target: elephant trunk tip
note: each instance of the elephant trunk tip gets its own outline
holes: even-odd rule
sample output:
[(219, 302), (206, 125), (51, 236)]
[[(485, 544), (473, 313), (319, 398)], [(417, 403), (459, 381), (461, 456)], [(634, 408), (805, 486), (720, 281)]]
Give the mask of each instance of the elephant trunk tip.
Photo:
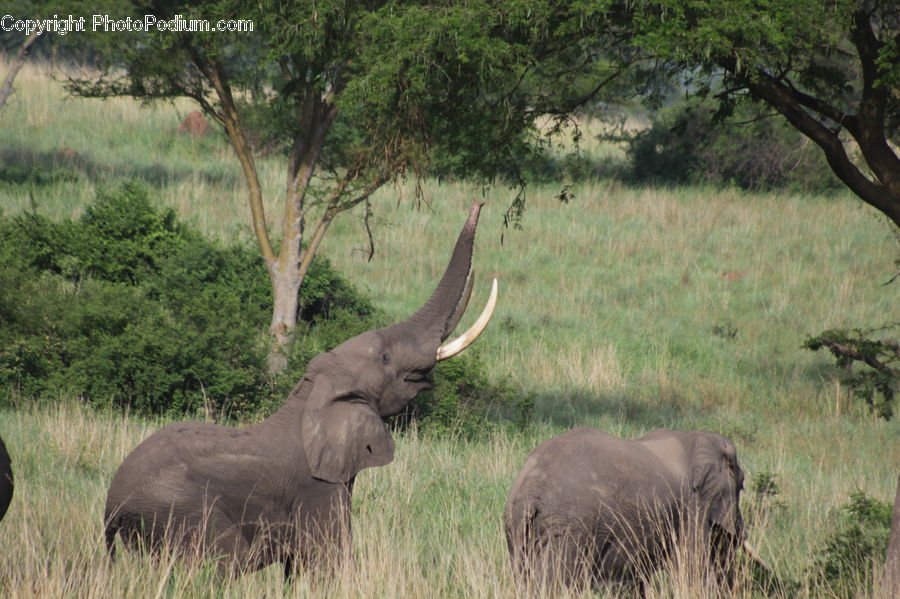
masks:
[(411, 327), (426, 345), (434, 345), (435, 349), (448, 338), (462, 314), (460, 309), (467, 299), (472, 266), (472, 255), (480, 211), (484, 203), (479, 201), (473, 201), (467, 220), (460, 233), (451, 255), (450, 261), (436, 289), (423, 307), (400, 325)]
[(465, 225), (467, 229), (474, 229), (477, 225), (478, 220), (481, 208), (485, 205), (485, 202), (477, 200), (473, 200), (468, 219)]

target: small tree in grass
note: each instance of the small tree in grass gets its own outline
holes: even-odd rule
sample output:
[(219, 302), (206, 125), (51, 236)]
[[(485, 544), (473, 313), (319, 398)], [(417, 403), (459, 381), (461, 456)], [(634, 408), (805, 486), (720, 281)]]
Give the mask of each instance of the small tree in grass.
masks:
[[(864, 401), (872, 413), (886, 420), (890, 420), (894, 414), (894, 400), (900, 386), (900, 335), (892, 336), (900, 333), (900, 323), (891, 323), (881, 327), (866, 330), (856, 329), (846, 329), (828, 330), (806, 340), (804, 346), (811, 350), (828, 349), (834, 357), (838, 367), (842, 368), (845, 373), (843, 381), (855, 395)], [(853, 367), (857, 361), (861, 367), (854, 372)]]
[[(129, 96), (149, 100), (188, 96), (223, 129), (239, 161), (245, 179), (253, 229), (272, 284), (273, 302), (269, 364), (273, 373), (282, 370), (297, 322), (299, 288), (334, 218), (368, 200), (385, 183), (410, 174), (420, 176), (436, 155), (454, 155), (444, 166), (454, 173), (489, 179), (500, 173), (515, 175), (517, 161), (528, 148), (533, 118), (503, 92), (517, 86), (521, 69), (529, 64), (533, 41), (544, 35), (538, 15), (515, 2), (364, 2), (325, 0), (314, 2), (212, 0), (197, 2), (151, 0), (147, 2), (118, 2), (108, 8), (113, 19), (152, 14), (159, 21), (207, 19), (214, 28), (219, 22), (245, 20), (243, 31), (160, 31), (157, 27), (121, 33), (97, 33), (92, 42), (101, 59), (101, 74), (69, 81), (69, 90), (84, 97)], [(264, 195), (257, 168), (259, 149), (281, 148), (286, 156), (281, 222), (277, 229), (264, 209)]]

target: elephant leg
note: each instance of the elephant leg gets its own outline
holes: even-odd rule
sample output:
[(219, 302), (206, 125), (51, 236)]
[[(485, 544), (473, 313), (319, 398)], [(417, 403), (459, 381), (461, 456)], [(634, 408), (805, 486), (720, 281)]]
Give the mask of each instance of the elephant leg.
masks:
[(606, 537), (604, 541), (598, 542), (598, 548), (593, 557), (591, 577), (594, 586), (598, 588), (605, 587), (617, 594), (622, 594), (629, 597), (646, 597), (646, 583), (652, 573), (653, 569), (648, 567), (641, 555), (641, 550), (635, 547), (633, 543), (623, 543), (621, 539), (614, 539)]
[(541, 588), (548, 590), (558, 590), (562, 588), (580, 589), (590, 583), (590, 555), (594, 540), (583, 530), (565, 529), (548, 533), (542, 536), (529, 560), (532, 581)]
[(291, 555), (287, 555), (283, 561), (283, 569), (284, 579), (285, 583), (290, 583), (292, 582), (296, 572), (295, 567), (295, 558)]
[(260, 567), (259, 560), (253, 554), (250, 543), (237, 531), (223, 536), (215, 541), (210, 555), (217, 556), (216, 568), (220, 577), (231, 577), (254, 571)]
[(183, 546), (193, 558), (203, 560), (212, 557), (215, 561), (216, 571), (220, 577), (231, 577), (254, 571), (271, 561), (264, 547), (253, 543), (245, 534), (253, 535), (253, 530), (245, 531), (241, 525), (233, 522), (223, 513), (214, 507), (205, 515), (204, 519), (185, 533)]

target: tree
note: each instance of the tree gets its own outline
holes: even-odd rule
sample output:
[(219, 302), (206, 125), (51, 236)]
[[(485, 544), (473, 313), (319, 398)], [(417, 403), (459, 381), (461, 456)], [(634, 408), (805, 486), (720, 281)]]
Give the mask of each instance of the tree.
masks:
[[(298, 293), (309, 266), (334, 218), (367, 201), (377, 188), (398, 177), (422, 175), (435, 156), (452, 157), (441, 164), (451, 173), (490, 179), (500, 174), (515, 177), (517, 160), (532, 147), (535, 131), (532, 117), (508, 90), (514, 89), (543, 30), (523, 2), (426, 2), (321, 0), (314, 3), (266, 0), (252, 5), (232, 0), (190, 2), (151, 0), (149, 8), (142, 1), (109, 8), (116, 28), (119, 14), (154, 15), (122, 33), (97, 32), (94, 49), (102, 56), (99, 76), (70, 81), (69, 90), (84, 97), (130, 96), (147, 100), (190, 97), (223, 129), (239, 161), (246, 183), (253, 228), (273, 286), (271, 370), (282, 370), (297, 321)], [(281, 148), (287, 158), (280, 240), (265, 213), (256, 159), (261, 149)], [(245, 31), (203, 31), (203, 23), (194, 20), (207, 19), (213, 29), (243, 19)]]
[(631, 43), (642, 48), (674, 74), (689, 75), (689, 88), (701, 93), (716, 92), (725, 113), (740, 99), (749, 97), (770, 106), (821, 148), (830, 166), (839, 179), (857, 195), (900, 226), (900, 161), (896, 149), (900, 143), (900, 4), (895, 0), (799, 0), (788, 3), (754, 0), (650, 0), (622, 3), (603, 0), (592, 3), (590, 9), (614, 16), (620, 26), (632, 33)]
[(0, 86), (0, 109), (1, 111), (8, 99), (15, 91), (13, 84), (16, 77), (19, 71), (24, 64), (29, 50), (33, 43), (38, 39), (39, 33), (35, 31), (29, 34), (22, 43), (17, 52), (9, 71)]

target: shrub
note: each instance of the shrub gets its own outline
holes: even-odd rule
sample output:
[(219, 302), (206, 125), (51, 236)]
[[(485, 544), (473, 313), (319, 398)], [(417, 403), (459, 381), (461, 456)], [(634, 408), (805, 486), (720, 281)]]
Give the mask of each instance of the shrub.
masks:
[[(287, 370), (274, 380), (268, 378), (265, 359), (272, 288), (256, 249), (216, 244), (181, 224), (173, 211), (155, 208), (143, 186), (128, 184), (102, 193), (77, 222), (54, 223), (33, 213), (0, 220), (0, 386), (11, 396), (33, 399), (57, 395), (76, 395), (93, 405), (123, 407), (137, 413), (183, 415), (210, 406), (220, 415), (252, 416), (275, 409), (304, 372), (311, 358), (364, 331), (386, 325), (386, 319), (325, 260), (318, 257), (311, 266), (301, 292), (301, 317)], [(403, 418), (417, 418), (425, 429), (472, 436), (495, 425), (490, 418), (501, 417), (524, 426), (531, 408), (530, 401), (514, 393), (508, 386), (490, 384), (481, 364), (470, 353), (438, 365), (433, 375), (435, 388), (418, 399)]]
[[(77, 222), (54, 223), (31, 213), (0, 220), (0, 258), (5, 266), (0, 272), (0, 387), (26, 398), (50, 394), (74, 394), (93, 404), (126, 407), (136, 412), (181, 414), (194, 411), (211, 400), (219, 411), (236, 415), (252, 413), (274, 401), (284, 388), (267, 379), (265, 361), (271, 289), (262, 261), (252, 248), (220, 246), (179, 223), (173, 211), (154, 208), (143, 186), (130, 184), (102, 193)], [(307, 277), (301, 297), (302, 317), (310, 321), (303, 334), (316, 336), (332, 313), (366, 322), (376, 310), (323, 259), (318, 259)], [(291, 364), (292, 371), (304, 371), (307, 361)]]
[(516, 391), (509, 384), (489, 382), (477, 349), (471, 349), (465, 354), (437, 364), (431, 375), (432, 389), (420, 393), (396, 419), (401, 428), (415, 420), (421, 429), (441, 435), (451, 435), (471, 439), (486, 434), (504, 422), (521, 429), (527, 426), (533, 412), (534, 398)]
[(890, 504), (868, 497), (862, 490), (850, 493), (850, 501), (833, 511), (834, 528), (828, 535), (814, 562), (810, 585), (825, 595), (840, 597), (855, 597), (864, 588), (871, 594), (873, 583), (873, 572), (880, 568), (884, 561), (888, 540), (892, 508)]
[[(804, 347), (813, 351), (826, 348), (830, 351), (842, 373), (841, 380), (860, 399), (864, 401), (871, 413), (888, 421), (894, 416), (894, 401), (900, 382), (900, 343), (897, 336), (887, 336), (900, 333), (900, 321), (872, 329), (827, 330), (804, 341)], [(860, 362), (861, 368), (854, 373), (853, 367), (856, 362)]]
[(731, 185), (747, 190), (790, 188), (813, 192), (840, 188), (838, 180), (833, 176), (820, 150), (797, 131), (776, 118), (762, 117), (754, 105), (740, 105), (727, 123), (720, 121), (714, 102), (693, 100), (677, 104), (654, 115), (650, 127), (625, 137), (629, 164), (625, 178), (633, 182), (653, 182), (674, 184), (691, 183), (707, 183)]
[(80, 176), (78, 170), (72, 167), (49, 167), (38, 164), (30, 164), (26, 166), (8, 165), (0, 166), (0, 185), (17, 185), (34, 187), (59, 183), (79, 181)]

